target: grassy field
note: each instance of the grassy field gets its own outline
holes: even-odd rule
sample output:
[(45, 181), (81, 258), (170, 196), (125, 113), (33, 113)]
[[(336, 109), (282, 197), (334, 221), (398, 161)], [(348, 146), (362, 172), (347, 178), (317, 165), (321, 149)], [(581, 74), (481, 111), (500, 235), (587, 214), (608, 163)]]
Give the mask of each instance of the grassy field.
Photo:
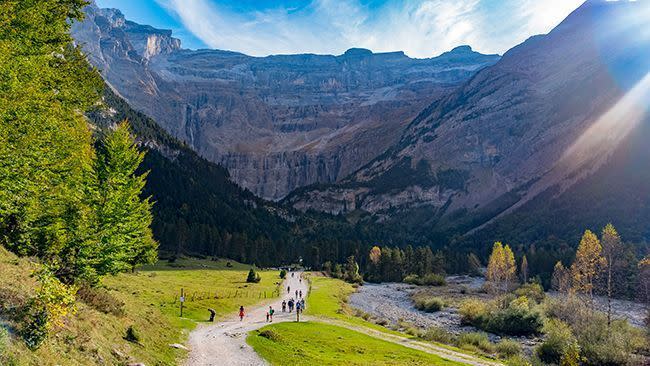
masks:
[[(267, 297), (273, 296), (279, 281), (278, 272), (260, 272), (262, 280), (259, 284), (248, 284), (244, 282), (250, 267), (232, 262), (229, 268), (225, 260), (214, 261), (180, 260), (175, 263), (161, 263), (134, 274), (124, 274), (104, 279), (104, 285), (115, 301), (123, 303), (124, 315), (119, 316), (103, 313), (81, 302), (75, 315), (68, 318), (64, 327), (48, 338), (41, 348), (33, 352), (27, 349), (18, 337), (10, 337), (9, 344), (0, 344), (0, 352), (4, 352), (4, 356), (0, 356), (0, 364), (33, 365), (45, 366), (56, 365), (118, 365), (136, 361), (149, 365), (176, 365), (185, 352), (171, 347), (171, 343), (182, 343), (190, 330), (200, 321), (206, 321), (208, 317), (207, 307), (215, 309), (220, 317), (236, 312), (239, 305), (250, 305), (263, 300), (265, 291)], [(0, 318), (3, 309), (22, 301), (32, 295), (37, 284), (31, 273), (40, 267), (26, 259), (18, 258), (0, 247)], [(187, 301), (183, 319), (179, 318), (178, 298), (181, 288), (185, 288)], [(140, 336), (140, 343), (132, 343), (123, 339), (129, 326), (133, 326)], [(3, 324), (11, 329), (11, 323)], [(0, 338), (1, 343), (8, 342)]]
[(314, 322), (305, 322), (301, 323), (281, 323), (263, 328), (259, 331), (252, 332), (247, 341), (261, 356), (273, 365), (426, 365), (461, 365), (458, 363), (446, 360), (439, 357), (375, 338), (337, 326)]
[(314, 316), (323, 316), (343, 321), (347, 323), (401, 336), (409, 336), (404, 334), (365, 320), (355, 315), (354, 310), (350, 309), (347, 303), (349, 296), (356, 291), (355, 286), (341, 280), (327, 277), (315, 276), (309, 278), (311, 288), (308, 299), (308, 306), (306, 310), (306, 314)]

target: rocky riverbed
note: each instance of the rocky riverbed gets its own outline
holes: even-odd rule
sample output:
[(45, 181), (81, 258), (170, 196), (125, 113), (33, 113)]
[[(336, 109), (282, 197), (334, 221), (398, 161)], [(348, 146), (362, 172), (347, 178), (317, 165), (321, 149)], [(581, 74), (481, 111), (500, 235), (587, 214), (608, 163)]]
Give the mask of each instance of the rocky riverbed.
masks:
[[(417, 291), (421, 291), (425, 288), (401, 283), (366, 284), (350, 297), (349, 306), (394, 324), (406, 322), (423, 329), (436, 326), (456, 335), (465, 332), (477, 331), (475, 327), (461, 325), (458, 307), (461, 301), (470, 297), (489, 300), (490, 296), (481, 291), (484, 281), (483, 279), (464, 276), (447, 277), (448, 286), (428, 288), (426, 291), (443, 299), (450, 305), (435, 313), (427, 313), (416, 309), (410, 296)], [(612, 300), (612, 308), (616, 318), (626, 318), (632, 324), (639, 327), (643, 327), (646, 308), (643, 304), (619, 300)], [(539, 338), (519, 337), (515, 338), (526, 349), (530, 349), (539, 342)], [(607, 300), (601, 298), (596, 300), (597, 306), (600, 310), (606, 310)], [(494, 334), (488, 334), (491, 341), (496, 342), (502, 338)], [(553, 297), (557, 294), (548, 294)]]

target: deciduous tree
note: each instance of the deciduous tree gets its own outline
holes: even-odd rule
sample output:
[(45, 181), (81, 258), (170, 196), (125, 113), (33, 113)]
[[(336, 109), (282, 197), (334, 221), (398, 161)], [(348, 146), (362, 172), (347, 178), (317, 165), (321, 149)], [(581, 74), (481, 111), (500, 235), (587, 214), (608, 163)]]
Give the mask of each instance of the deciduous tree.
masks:
[(606, 264), (606, 260), (602, 256), (602, 247), (598, 238), (593, 232), (587, 230), (584, 234), (577, 250), (575, 260), (571, 267), (571, 274), (572, 282), (571, 289), (574, 293), (583, 294), (587, 296), (590, 308), (593, 309), (593, 293), (595, 281)]

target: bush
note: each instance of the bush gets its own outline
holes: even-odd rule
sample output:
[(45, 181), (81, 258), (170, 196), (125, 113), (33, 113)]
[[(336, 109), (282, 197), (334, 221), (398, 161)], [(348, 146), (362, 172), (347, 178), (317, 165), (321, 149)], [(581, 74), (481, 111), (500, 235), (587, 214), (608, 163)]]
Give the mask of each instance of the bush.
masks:
[(422, 286), (442, 286), (446, 285), (446, 282), (444, 276), (432, 273), (431, 273), (422, 277), (415, 275), (409, 275), (404, 278), (403, 282), (415, 285)]
[(251, 268), (248, 274), (246, 281), (248, 283), (259, 283), (261, 280), (261, 278), (259, 274), (257, 274), (253, 268)]
[(510, 358), (519, 355), (522, 351), (520, 344), (513, 340), (505, 339), (500, 342), (496, 344), (496, 351), (501, 357), (506, 358)]
[(9, 347), (9, 341), (10, 341), (9, 337), (9, 333), (7, 329), (0, 325), (0, 360), (1, 362), (1, 358)]
[(457, 343), (460, 348), (472, 350), (475, 348), (484, 352), (490, 354), (494, 353), (496, 347), (490, 342), (486, 333), (476, 332), (469, 333), (462, 333), (459, 337)]
[(552, 319), (545, 325), (544, 330), (546, 337), (543, 343), (536, 348), (535, 353), (540, 360), (546, 364), (559, 364), (562, 356), (572, 345), (576, 344), (576, 340), (567, 324), (557, 319)]
[(279, 276), (281, 279), (285, 279), (287, 274), (287, 271), (283, 269), (282, 271), (281, 269)]
[(272, 341), (277, 342), (281, 341), (281, 337), (277, 332), (272, 329), (268, 329), (260, 331), (259, 332), (259, 336), (266, 338)]
[(530, 366), (532, 365), (530, 361), (525, 357), (521, 355), (518, 355), (511, 357), (506, 360), (505, 364), (509, 366)]
[(124, 315), (124, 306), (125, 304), (114, 297), (106, 289), (98, 288), (92, 288), (88, 286), (82, 286), (77, 293), (78, 298), (86, 304), (96, 310), (106, 314), (111, 314), (120, 317)]
[(429, 298), (417, 298), (415, 301), (415, 305), (416, 309), (430, 313), (436, 312), (441, 310), (444, 306), (444, 302), (440, 299), (435, 297)]
[(49, 320), (48, 312), (44, 305), (36, 301), (32, 301), (23, 311), (24, 311), (20, 328), (19, 333), (26, 345), (30, 350), (34, 350), (38, 349), (48, 336)]
[(499, 304), (505, 299), (497, 299), (487, 304), (478, 300), (469, 300), (463, 303), (459, 310), (462, 323), (472, 325), (482, 330), (498, 334), (513, 335), (527, 335), (539, 333), (543, 325), (543, 315), (530, 303), (526, 297), (520, 297), (509, 302), (505, 308), (499, 307)]
[(574, 332), (578, 341), (582, 356), (587, 360), (586, 364), (591, 365), (628, 365), (636, 363), (634, 354), (650, 350), (647, 341), (642, 330), (630, 326), (625, 320), (618, 320), (612, 321), (611, 327), (608, 331), (606, 320), (604, 316), (594, 316), (590, 321), (580, 327), (576, 327)]
[(430, 327), (422, 334), (422, 338), (428, 341), (441, 343), (450, 344), (456, 343), (456, 337), (451, 333), (441, 328), (437, 327)]
[(522, 285), (513, 292), (518, 297), (525, 297), (534, 301), (538, 304), (542, 303), (545, 298), (545, 293), (543, 288), (540, 284), (536, 283), (527, 283)]
[(474, 299), (464, 301), (459, 308), (459, 313), (461, 317), (461, 323), (464, 325), (472, 325), (479, 324), (483, 322), (483, 318), (489, 313), (487, 304), (483, 301), (478, 300)]
[(127, 328), (126, 333), (124, 339), (130, 342), (138, 344), (140, 343), (140, 336), (139, 334), (133, 326), (134, 325), (132, 325)]

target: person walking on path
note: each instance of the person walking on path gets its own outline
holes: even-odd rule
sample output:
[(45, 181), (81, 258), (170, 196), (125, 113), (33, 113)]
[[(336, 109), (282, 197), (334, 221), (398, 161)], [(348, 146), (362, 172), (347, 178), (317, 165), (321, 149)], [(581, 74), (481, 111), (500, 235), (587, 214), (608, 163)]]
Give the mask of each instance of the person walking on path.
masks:
[(287, 288), (287, 292), (289, 295), (290, 291), (290, 286), (288, 286)]
[(299, 293), (300, 298), (302, 298), (302, 290), (300, 290)]
[(283, 300), (282, 305), (282, 312), (286, 312), (287, 303), (286, 300)]
[(243, 321), (243, 319), (245, 315), (244, 311), (244, 307), (242, 306), (240, 306), (239, 313), (240, 321)]
[(269, 305), (269, 310), (270, 322), (273, 322), (273, 317), (275, 310), (270, 306)]
[(303, 299), (305, 298), (301, 299), (300, 304), (301, 304), (301, 308), (303, 311), (306, 307), (305, 306), (305, 299)]
[(297, 290), (295, 290), (295, 297), (297, 300), (298, 296), (299, 291)]

